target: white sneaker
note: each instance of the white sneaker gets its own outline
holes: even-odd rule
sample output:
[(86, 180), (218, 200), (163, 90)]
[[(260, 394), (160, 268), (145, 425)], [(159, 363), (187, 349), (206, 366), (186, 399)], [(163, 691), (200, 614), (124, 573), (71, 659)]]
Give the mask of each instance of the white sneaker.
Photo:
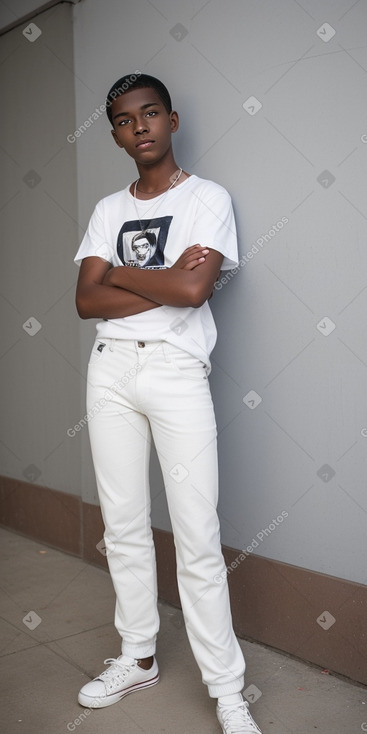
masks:
[(110, 667), (93, 680), (84, 685), (80, 691), (78, 697), (78, 702), (83, 706), (90, 708), (101, 708), (114, 704), (130, 693), (140, 689), (146, 688), (155, 685), (159, 680), (159, 672), (157, 663), (155, 658), (153, 658), (153, 665), (148, 671), (138, 666), (137, 661), (129, 657), (121, 655), (117, 659), (113, 658), (107, 659), (103, 662), (110, 665)]
[(262, 734), (261, 731), (254, 721), (248, 710), (248, 703), (244, 701), (243, 702), (226, 706), (217, 705), (217, 716), (222, 728), (223, 734)]

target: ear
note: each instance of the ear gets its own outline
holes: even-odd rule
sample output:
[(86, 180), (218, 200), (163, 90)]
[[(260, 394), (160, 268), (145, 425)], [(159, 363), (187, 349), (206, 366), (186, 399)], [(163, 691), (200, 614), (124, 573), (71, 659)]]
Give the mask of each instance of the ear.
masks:
[(120, 142), (117, 137), (116, 133), (114, 129), (112, 129), (111, 132), (113, 138), (115, 142), (118, 146), (119, 147), (123, 149), (124, 147)]
[(177, 131), (179, 127), (179, 119), (178, 114), (175, 110), (170, 113), (170, 124), (171, 132), (173, 133)]

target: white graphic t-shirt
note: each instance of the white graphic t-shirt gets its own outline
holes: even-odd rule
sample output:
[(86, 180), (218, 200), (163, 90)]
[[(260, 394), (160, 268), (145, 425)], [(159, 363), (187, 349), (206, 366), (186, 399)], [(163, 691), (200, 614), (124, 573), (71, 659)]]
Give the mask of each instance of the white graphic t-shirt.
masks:
[[(183, 182), (162, 195), (149, 200), (134, 199), (128, 187), (101, 200), (96, 206), (75, 259), (78, 266), (87, 256), (96, 256), (108, 261), (114, 266), (123, 266), (158, 269), (171, 267), (187, 247), (197, 244), (216, 250), (224, 255), (221, 270), (234, 269), (238, 263), (236, 228), (230, 196), (224, 188), (214, 182), (192, 175)], [(200, 359), (210, 372), (209, 356), (215, 344), (217, 333), (213, 317), (207, 300), (200, 308), (162, 306), (142, 313), (122, 318), (103, 320), (97, 324), (98, 337), (145, 341), (164, 340), (179, 347)]]

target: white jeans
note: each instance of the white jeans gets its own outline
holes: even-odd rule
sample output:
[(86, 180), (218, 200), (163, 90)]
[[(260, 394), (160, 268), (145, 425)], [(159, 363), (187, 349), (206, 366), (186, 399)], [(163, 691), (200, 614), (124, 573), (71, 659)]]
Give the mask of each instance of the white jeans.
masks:
[(153, 437), (162, 470), (176, 549), (178, 585), (188, 638), (210, 696), (215, 697), (242, 691), (245, 664), (241, 650), (233, 631), (224, 561), (221, 550), (218, 519), (216, 510), (218, 493), (216, 425), (209, 385), (204, 365), (186, 352), (165, 342), (145, 342), (98, 338), (94, 344), (88, 369), (87, 404), (91, 445), (105, 532), (107, 558), (116, 596), (115, 625), (122, 638), (122, 653), (135, 658), (149, 657), (155, 653), (156, 638), (159, 627), (155, 555), (150, 518), (149, 461), (151, 441)]

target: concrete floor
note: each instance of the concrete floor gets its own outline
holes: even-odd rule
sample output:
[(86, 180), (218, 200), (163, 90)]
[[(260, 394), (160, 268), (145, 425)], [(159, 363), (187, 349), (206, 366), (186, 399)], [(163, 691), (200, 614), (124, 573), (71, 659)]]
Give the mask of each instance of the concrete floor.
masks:
[[(7, 734), (66, 734), (72, 730), (88, 734), (159, 734), (163, 732), (174, 734), (221, 734), (215, 715), (215, 702), (208, 697), (189, 647), (180, 611), (164, 603), (160, 604), (161, 625), (157, 654), (161, 675), (160, 685), (129, 696), (109, 708), (91, 711), (78, 705), (76, 695), (81, 686), (104, 669), (103, 659), (119, 655), (119, 638), (113, 626), (114, 594), (108, 573), (80, 560), (4, 530), (0, 530), (1, 601), (0, 687), (2, 702), (0, 710), (1, 731)], [(247, 663), (245, 691), (254, 699), (251, 706), (252, 714), (265, 734), (310, 734), (316, 730), (325, 734), (359, 734), (367, 729), (367, 689), (324, 673), (320, 670), (254, 643), (240, 641)]]

